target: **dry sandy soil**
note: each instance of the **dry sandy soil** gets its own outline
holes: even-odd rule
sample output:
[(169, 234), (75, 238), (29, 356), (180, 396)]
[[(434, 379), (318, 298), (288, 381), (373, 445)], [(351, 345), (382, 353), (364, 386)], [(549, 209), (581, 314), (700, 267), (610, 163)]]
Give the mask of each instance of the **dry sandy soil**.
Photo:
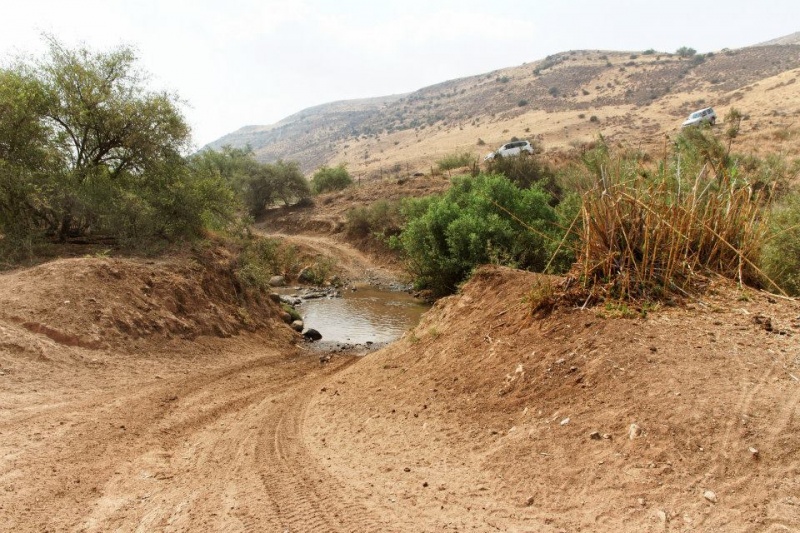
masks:
[[(323, 366), (278, 318), (279, 311), (269, 299), (250, 295), (235, 298), (222, 253), (203, 263), (179, 258), (156, 261), (91, 258), (65, 259), (0, 276), (0, 531), (531, 531), (798, 531), (800, 516), (800, 304), (719, 284), (700, 300), (651, 311), (646, 317), (622, 318), (618, 309), (558, 309), (548, 316), (533, 317), (526, 299), (537, 276), (503, 268), (485, 268), (457, 295), (440, 301), (401, 341), (361, 359), (338, 355)], [(355, 251), (318, 239), (307, 244), (347, 259), (351, 274), (366, 270), (366, 258)]]

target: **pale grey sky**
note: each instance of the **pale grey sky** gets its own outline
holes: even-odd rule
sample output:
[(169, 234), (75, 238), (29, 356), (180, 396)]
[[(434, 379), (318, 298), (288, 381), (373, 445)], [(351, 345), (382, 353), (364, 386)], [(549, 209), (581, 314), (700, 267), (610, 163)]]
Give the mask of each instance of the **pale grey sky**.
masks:
[(198, 147), (247, 124), (270, 124), (304, 108), (331, 101), (408, 92), (434, 83), (534, 61), (556, 52), (578, 49), (673, 51), (681, 46), (690, 46), (701, 52), (746, 46), (800, 31), (800, 3), (796, 0), (728, 0), (724, 1), (672, 0), (668, 2), (606, 0), (517, 0), (513, 2), (430, 0), (237, 0), (217, 1), (198, 0), (3, 0), (0, 10), (0, 62), (6, 64), (19, 53), (40, 54), (44, 48), (41, 33), (49, 32), (71, 47), (81, 42), (100, 50), (127, 43), (138, 50), (141, 66), (152, 74), (152, 88), (175, 91), (189, 104), (185, 110)]

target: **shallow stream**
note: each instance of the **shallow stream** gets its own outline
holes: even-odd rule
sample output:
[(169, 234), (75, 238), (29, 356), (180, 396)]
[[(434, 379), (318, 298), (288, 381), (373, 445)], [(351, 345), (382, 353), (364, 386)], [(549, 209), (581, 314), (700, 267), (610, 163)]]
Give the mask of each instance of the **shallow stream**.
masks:
[[(338, 297), (328, 297), (309, 299), (302, 299), (302, 292), (297, 292), (303, 302), (295, 306), (302, 317), (306, 328), (314, 328), (322, 334), (322, 340), (317, 344), (322, 348), (359, 345), (373, 347), (387, 344), (399, 338), (405, 332), (417, 324), (421, 316), (430, 306), (405, 292), (388, 291), (369, 286), (360, 286), (354, 291), (350, 289), (343, 289)], [(293, 294), (298, 291), (283, 290), (283, 294)]]

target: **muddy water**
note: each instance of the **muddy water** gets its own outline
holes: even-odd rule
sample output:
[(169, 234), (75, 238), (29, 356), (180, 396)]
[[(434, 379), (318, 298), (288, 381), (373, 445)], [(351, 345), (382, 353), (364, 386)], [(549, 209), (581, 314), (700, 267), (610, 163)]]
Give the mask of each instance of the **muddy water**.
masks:
[(344, 290), (341, 297), (306, 300), (297, 306), (297, 310), (302, 316), (306, 327), (315, 329), (322, 334), (322, 345), (338, 344), (365, 345), (369, 343), (380, 345), (394, 341), (410, 328), (418, 324), (421, 315), (430, 307), (406, 293), (382, 290), (371, 287), (360, 287), (356, 291)]

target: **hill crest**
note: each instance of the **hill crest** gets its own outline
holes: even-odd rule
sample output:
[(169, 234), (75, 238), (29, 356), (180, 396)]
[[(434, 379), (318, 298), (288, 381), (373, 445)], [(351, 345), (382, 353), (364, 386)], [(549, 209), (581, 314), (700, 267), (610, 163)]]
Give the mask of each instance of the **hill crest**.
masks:
[(241, 147), (249, 144), (260, 161), (269, 162), (282, 159), (298, 161), (305, 173), (325, 164), (347, 163), (352, 172), (367, 178), (398, 171), (425, 171), (439, 156), (459, 150), (487, 151), (491, 148), (475, 149), (485, 141), (492, 147), (514, 136), (542, 139), (548, 147), (565, 147), (594, 138), (598, 133), (636, 142), (675, 130), (684, 116), (697, 107), (709, 104), (721, 107), (746, 100), (757, 83), (800, 68), (800, 44), (795, 44), (794, 34), (763, 45), (686, 57), (654, 51), (620, 52), (593, 50), (562, 52), (532, 63), (447, 81), (404, 94), (329, 103), (305, 109), (269, 126), (246, 126), (206, 146), (217, 150), (226, 144)]

